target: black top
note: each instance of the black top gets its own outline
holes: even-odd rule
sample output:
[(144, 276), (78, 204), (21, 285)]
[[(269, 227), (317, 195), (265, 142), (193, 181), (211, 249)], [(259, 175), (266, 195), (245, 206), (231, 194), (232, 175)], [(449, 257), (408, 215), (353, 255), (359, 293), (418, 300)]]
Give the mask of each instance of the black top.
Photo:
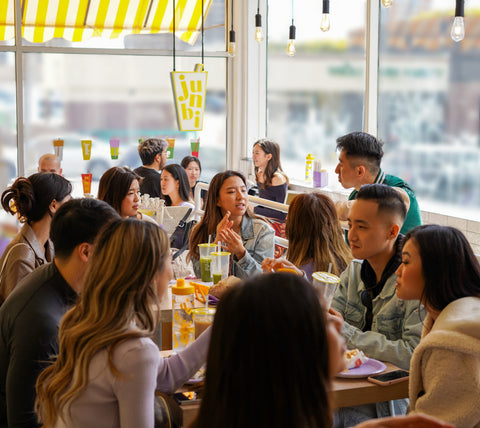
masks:
[(144, 179), (142, 181), (140, 184), (140, 191), (142, 195), (147, 194), (151, 197), (161, 197), (160, 177), (160, 173), (154, 169), (141, 166), (133, 170)]
[(21, 281), (0, 308), (0, 427), (38, 427), (34, 411), (35, 385), (37, 377), (50, 358), (58, 353), (58, 329), (61, 318), (75, 301), (77, 295), (61, 275), (54, 263), (50, 263), (38, 268)]
[[(287, 191), (287, 184), (286, 182), (280, 185), (270, 186), (263, 188), (259, 184), (259, 197), (265, 199), (266, 199), (284, 204)], [(253, 209), (256, 214), (261, 215), (283, 221), (286, 219), (286, 213), (269, 208), (261, 206), (257, 206)]]

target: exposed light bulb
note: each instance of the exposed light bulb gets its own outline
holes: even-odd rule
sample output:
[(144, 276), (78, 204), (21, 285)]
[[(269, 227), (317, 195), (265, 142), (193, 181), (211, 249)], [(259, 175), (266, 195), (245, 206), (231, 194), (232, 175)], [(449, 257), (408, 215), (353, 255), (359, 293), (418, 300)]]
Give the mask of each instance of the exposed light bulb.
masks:
[(393, 0), (381, 0), (382, 4), (385, 8), (388, 8), (392, 6), (393, 2)]
[(259, 43), (260, 43), (264, 40), (264, 36), (262, 30), (261, 14), (259, 13), (258, 12), (255, 16), (256, 29), (255, 32), (255, 40)]
[(328, 31), (330, 28), (330, 14), (328, 13), (323, 13), (322, 16), (320, 27), (320, 29), (324, 32)]
[(230, 57), (234, 57), (236, 53), (235, 33), (235, 31), (234, 30), (230, 30), (229, 32), (229, 36), (228, 51), (227, 49), (228, 54)]
[(453, 41), (458, 42), (464, 39), (465, 35), (465, 31), (464, 20), (463, 16), (456, 16), (453, 23), (451, 30), (451, 37)]
[(293, 21), (292, 19), (292, 24), (289, 29), (289, 41), (287, 45), (287, 49), (286, 51), (288, 56), (294, 56), (296, 53), (295, 41), (296, 35), (296, 29), (294, 25), (293, 26)]
[(289, 41), (287, 45), (287, 49), (286, 51), (288, 56), (293, 56), (296, 54), (295, 39), (289, 39)]

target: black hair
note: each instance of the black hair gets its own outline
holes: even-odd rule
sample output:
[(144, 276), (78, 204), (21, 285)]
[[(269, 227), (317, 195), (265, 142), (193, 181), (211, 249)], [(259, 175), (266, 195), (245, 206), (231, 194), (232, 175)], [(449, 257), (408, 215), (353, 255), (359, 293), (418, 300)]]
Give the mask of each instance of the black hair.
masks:
[(213, 325), (207, 363), (205, 391), (195, 428), (201, 428), (288, 427), (331, 427), (331, 416), (329, 402), (329, 355), (325, 312), (315, 291), (310, 283), (297, 275), (282, 273), (258, 275), (234, 287), (223, 297), (218, 306)]
[(120, 218), (118, 214), (110, 205), (103, 201), (91, 198), (82, 198), (80, 199), (72, 199), (61, 206), (55, 214), (52, 221), (50, 232), (50, 236), (54, 245), (55, 251), (55, 256), (61, 258), (68, 258), (76, 247), (83, 243), (87, 243), (92, 244), (103, 226), (113, 219)]
[(191, 162), (195, 162), (198, 166), (200, 170), (201, 173), (202, 169), (200, 161), (197, 157), (193, 156), (186, 156), (182, 159), (181, 164), (181, 166), (185, 169), (187, 169), (188, 166)]
[(374, 174), (378, 173), (383, 155), (383, 143), (382, 141), (367, 133), (363, 132), (352, 132), (336, 139), (338, 151), (343, 149), (348, 159), (353, 159), (365, 163), (365, 167), (369, 170), (370, 173)]
[(33, 174), (27, 178), (23, 177), (19, 177), (12, 185), (3, 192), (1, 197), (2, 207), (8, 212), (12, 214), (17, 214), (22, 222), (32, 223), (41, 220), (49, 210), (50, 205), (54, 199), (58, 202), (63, 201), (72, 191), (72, 186), (70, 182), (60, 175), (53, 173), (42, 173)]
[(392, 215), (396, 215), (400, 216), (402, 223), (405, 220), (407, 212), (406, 207), (401, 195), (393, 188), (384, 184), (366, 184), (362, 185), (356, 196), (357, 200), (375, 201), (378, 205), (378, 213), (386, 213)]
[(121, 205), (128, 193), (131, 185), (134, 180), (137, 180), (140, 184), (143, 179), (134, 171), (127, 167), (112, 167), (105, 172), (100, 179), (97, 198), (106, 202), (116, 210), (121, 215)]
[(469, 243), (463, 233), (453, 227), (436, 225), (423, 225), (413, 229), (406, 234), (404, 243), (411, 239), (418, 249), (422, 264), (422, 271), (424, 282), (424, 287), (422, 299), (430, 309), (442, 311), (448, 304), (457, 299), (470, 296), (480, 297), (480, 265)]
[(143, 165), (150, 165), (154, 163), (157, 154), (162, 154), (165, 149), (166, 151), (168, 144), (166, 140), (159, 138), (150, 138), (141, 142), (138, 147), (138, 151)]
[[(162, 172), (166, 171), (171, 174), (173, 178), (179, 182), (179, 189), (178, 189), (181, 200), (188, 202), (190, 199), (190, 188), (189, 184), (188, 177), (184, 168), (177, 164), (170, 164), (165, 166)], [(167, 206), (171, 206), (172, 202), (170, 197), (167, 195), (163, 195)]]

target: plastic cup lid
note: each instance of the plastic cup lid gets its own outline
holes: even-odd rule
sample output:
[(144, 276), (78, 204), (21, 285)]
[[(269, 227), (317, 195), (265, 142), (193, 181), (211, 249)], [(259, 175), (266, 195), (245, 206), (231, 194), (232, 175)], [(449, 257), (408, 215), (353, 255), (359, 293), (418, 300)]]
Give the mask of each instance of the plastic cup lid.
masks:
[(316, 272), (312, 274), (312, 278), (320, 282), (335, 284), (340, 282), (340, 278), (336, 275), (331, 273), (325, 272)]

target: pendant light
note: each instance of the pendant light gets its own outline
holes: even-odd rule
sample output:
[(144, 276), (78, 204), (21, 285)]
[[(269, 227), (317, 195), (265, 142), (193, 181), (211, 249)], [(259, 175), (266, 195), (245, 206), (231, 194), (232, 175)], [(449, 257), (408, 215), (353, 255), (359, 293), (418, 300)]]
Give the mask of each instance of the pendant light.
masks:
[(330, 21), (329, 4), (329, 0), (323, 0), (322, 18), (321, 21), (320, 29), (324, 32), (328, 31), (330, 28)]
[(260, 0), (258, 0), (257, 7), (257, 12), (255, 16), (255, 40), (259, 43), (261, 43), (264, 39), (264, 37), (262, 29), (262, 15), (261, 17), (259, 6)]
[(455, 16), (453, 24), (451, 30), (451, 37), (453, 41), (458, 42), (464, 39), (465, 35), (464, 16), (464, 0), (456, 0)]
[(287, 55), (292, 56), (294, 56), (296, 53), (295, 41), (296, 37), (296, 28), (294, 24), (294, 0), (292, 0), (292, 23), (290, 27), (289, 28), (289, 40), (287, 46)]
[(230, 57), (234, 57), (236, 53), (235, 32), (233, 28), (233, 14), (234, 4), (233, 0), (231, 0), (230, 4), (231, 8), (231, 27), (229, 33), (228, 54)]

